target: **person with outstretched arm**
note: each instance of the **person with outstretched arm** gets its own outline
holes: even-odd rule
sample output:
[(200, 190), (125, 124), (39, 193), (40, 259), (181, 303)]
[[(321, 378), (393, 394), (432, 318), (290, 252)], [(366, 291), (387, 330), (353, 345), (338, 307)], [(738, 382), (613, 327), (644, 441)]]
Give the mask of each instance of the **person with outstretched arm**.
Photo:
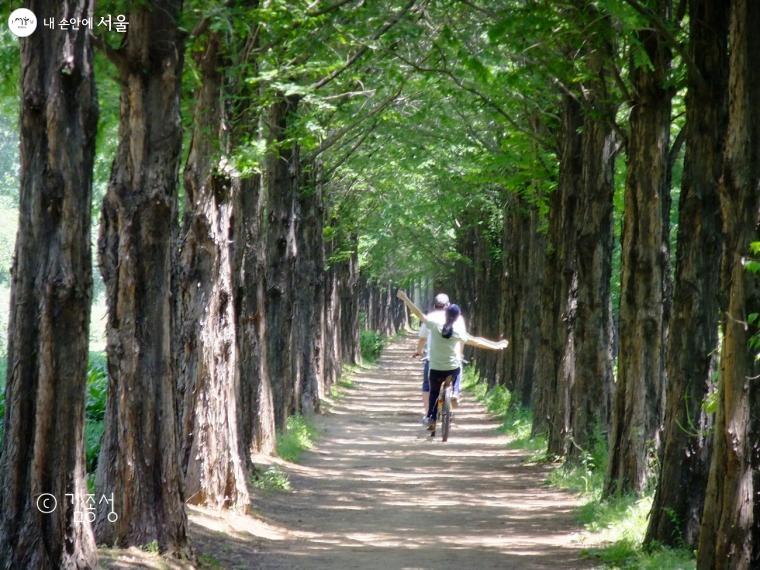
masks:
[(396, 295), (430, 330), (428, 353), (430, 363), (429, 378), (430, 388), (428, 406), (428, 428), (433, 430), (437, 416), (437, 401), (441, 386), (448, 377), (455, 377), (459, 370), (460, 362), (456, 348), (457, 343), (461, 341), (468, 345), (489, 350), (502, 350), (508, 346), (508, 340), (493, 341), (480, 337), (475, 337), (468, 334), (460, 317), (461, 311), (458, 305), (449, 305), (443, 315), (433, 313), (426, 315), (410, 300), (403, 290), (399, 290)]
[[(427, 425), (429, 396), (430, 389), (429, 384), (429, 366), (428, 349), (430, 332), (426, 324), (422, 322), (418, 332), (418, 340), (413, 357), (416, 358), (422, 356), (423, 360), (422, 405), (424, 411), (422, 421), (423, 425)], [(445, 310), (450, 304), (449, 297), (444, 293), (440, 293), (435, 296), (432, 311), (426, 315), (429, 320), (433, 312), (440, 313), (445, 316)], [(461, 366), (460, 363), (460, 374), (454, 379), (452, 399), (452, 406), (457, 407), (460, 394)], [(457, 342), (457, 353), (461, 364), (463, 357), (462, 349), (463, 343)], [(464, 320), (460, 315), (459, 320)]]

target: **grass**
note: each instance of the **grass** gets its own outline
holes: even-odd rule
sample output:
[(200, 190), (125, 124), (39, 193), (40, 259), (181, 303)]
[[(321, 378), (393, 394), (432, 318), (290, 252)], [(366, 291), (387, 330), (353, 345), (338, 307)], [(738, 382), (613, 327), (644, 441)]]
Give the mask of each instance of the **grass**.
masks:
[(265, 471), (255, 473), (252, 477), (252, 484), (254, 488), (264, 491), (290, 491), (291, 487), (288, 475), (274, 465), (269, 467)]
[(364, 329), (360, 333), (360, 348), (362, 360), (369, 363), (373, 363), (377, 361), (387, 341), (385, 337), (376, 331)]
[[(625, 496), (614, 497), (605, 500), (601, 499), (608, 456), (606, 438), (599, 433), (596, 445), (582, 456), (577, 465), (562, 465), (555, 468), (548, 477), (549, 484), (557, 488), (565, 489), (581, 494), (586, 502), (578, 511), (576, 516), (586, 529), (585, 541), (603, 546), (586, 549), (585, 554), (602, 562), (607, 568), (626, 569), (686, 570), (695, 568), (694, 554), (686, 549), (673, 549), (657, 546), (647, 549), (642, 548), (654, 492), (641, 497)], [(464, 375), (463, 387), (485, 406), (489, 412), (501, 420), (501, 431), (509, 437), (509, 448), (532, 451), (529, 461), (546, 460), (547, 443), (544, 436), (531, 436), (532, 418), (530, 411), (511, 405), (511, 396), (508, 390), (500, 385), (490, 389), (480, 380), (472, 368), (467, 368)]]
[(201, 568), (215, 570), (219, 569), (220, 570), (224, 568), (221, 563), (217, 559), (210, 555), (206, 554), (199, 554), (198, 559)]
[(353, 388), (355, 384), (352, 375), (355, 370), (346, 371), (337, 382), (330, 387), (330, 398), (335, 401), (337, 401), (343, 398), (345, 394), (345, 389)]
[(529, 461), (539, 461), (545, 459), (546, 441), (543, 436), (532, 437), (532, 415), (529, 409), (511, 405), (511, 393), (503, 386), (495, 386), (489, 390), (486, 383), (480, 381), (474, 369), (470, 367), (465, 369), (462, 384), (463, 388), (469, 392), (479, 401), (485, 405), (487, 411), (501, 420), (500, 431), (508, 436), (509, 440), (508, 445), (509, 449), (523, 449), (531, 452)]
[(296, 463), (302, 452), (313, 447), (316, 436), (316, 429), (311, 421), (301, 415), (293, 415), (288, 418), (285, 431), (278, 435), (276, 443), (276, 452), (278, 456), (287, 461)]

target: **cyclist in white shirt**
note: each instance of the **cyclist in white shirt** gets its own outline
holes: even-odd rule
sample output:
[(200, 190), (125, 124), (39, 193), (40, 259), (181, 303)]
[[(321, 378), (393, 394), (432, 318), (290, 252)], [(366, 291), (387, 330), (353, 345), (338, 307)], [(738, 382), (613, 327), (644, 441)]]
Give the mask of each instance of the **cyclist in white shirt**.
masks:
[(480, 337), (469, 336), (463, 322), (459, 320), (462, 310), (456, 305), (450, 305), (446, 310), (444, 315), (434, 312), (428, 317), (413, 303), (403, 291), (399, 290), (396, 296), (404, 302), (411, 312), (419, 317), (422, 322), (426, 323), (430, 332), (429, 357), (430, 363), (429, 380), (430, 388), (428, 404), (428, 427), (433, 430), (438, 410), (435, 405), (442, 383), (449, 377), (455, 377), (459, 372), (461, 362), (458, 356), (456, 346), (459, 341), (471, 346), (492, 350), (502, 350), (508, 346), (508, 340), (493, 341)]
[[(429, 394), (430, 390), (429, 379), (429, 358), (428, 354), (430, 342), (429, 338), (431, 333), (430, 329), (426, 323), (422, 322), (418, 332), (418, 340), (415, 353), (413, 357), (423, 356), (423, 381), (422, 385), (423, 423), (427, 424)], [(453, 388), (452, 401), (452, 406), (457, 407), (461, 389), (461, 363), (463, 356), (463, 343), (457, 342), (457, 352), (460, 362), (460, 372), (455, 379)], [(434, 300), (433, 311), (427, 314), (428, 319), (435, 314), (445, 315), (445, 310), (450, 304), (449, 296), (444, 293), (439, 293)], [(462, 325), (464, 325), (463, 317), (460, 316), (458, 320), (462, 321)]]

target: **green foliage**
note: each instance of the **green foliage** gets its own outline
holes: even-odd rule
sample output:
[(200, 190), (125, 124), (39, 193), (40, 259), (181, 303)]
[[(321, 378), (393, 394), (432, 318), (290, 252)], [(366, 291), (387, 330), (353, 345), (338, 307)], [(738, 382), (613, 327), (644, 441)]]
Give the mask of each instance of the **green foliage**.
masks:
[[(583, 539), (593, 543), (604, 543), (603, 547), (588, 549), (586, 554), (602, 561), (609, 568), (690, 569), (694, 567), (693, 554), (685, 550), (676, 550), (656, 547), (646, 551), (642, 545), (652, 501), (652, 492), (642, 498), (630, 496), (620, 496), (605, 500), (601, 499), (608, 454), (606, 439), (601, 432), (597, 431), (593, 448), (581, 453), (581, 457), (577, 464), (559, 466), (550, 473), (548, 481), (552, 486), (582, 494), (588, 500), (577, 512), (578, 520), (583, 523), (588, 535)], [(530, 411), (510, 405), (510, 393), (504, 387), (498, 386), (489, 390), (485, 382), (481, 382), (473, 368), (466, 368), (461, 386), (486, 406), (487, 410), (502, 420), (502, 431), (509, 436), (509, 447), (533, 451), (530, 461), (545, 459), (546, 441), (543, 436), (531, 437), (532, 419)]]
[(531, 436), (533, 419), (530, 410), (516, 405), (512, 405), (511, 394), (504, 386), (495, 386), (489, 390), (485, 382), (481, 382), (474, 369), (470, 367), (465, 369), (462, 383), (462, 387), (469, 392), (479, 401), (484, 404), (487, 410), (502, 421), (500, 430), (508, 436), (509, 440), (508, 447), (512, 449), (522, 449), (531, 451), (530, 460), (535, 461), (541, 460), (545, 457), (546, 441), (544, 436)]
[(90, 359), (88, 369), (86, 403), (86, 415), (87, 419), (95, 422), (102, 421), (105, 415), (108, 389), (108, 375), (106, 362), (104, 353), (90, 353)]
[(287, 474), (276, 466), (272, 465), (262, 472), (256, 472), (252, 477), (252, 484), (257, 489), (265, 491), (291, 491), (291, 485)]
[(600, 496), (604, 483), (605, 471), (608, 460), (608, 447), (606, 437), (598, 427), (594, 435), (594, 446), (589, 450), (580, 450), (580, 457), (575, 463), (563, 465), (550, 473), (549, 482), (556, 487), (571, 490), (595, 497)]
[(95, 421), (88, 418), (85, 422), (84, 438), (85, 442), (86, 469), (88, 473), (94, 473), (96, 467), (101, 445), (101, 441), (104, 430), (104, 421)]
[(201, 569), (218, 570), (223, 570), (224, 567), (219, 560), (208, 554), (198, 554), (198, 561)]
[(353, 388), (355, 384), (352, 375), (359, 369), (350, 366), (346, 366), (344, 372), (344, 373), (338, 381), (330, 387), (330, 399), (337, 401), (341, 399), (345, 396), (345, 390), (348, 389)]
[(287, 461), (296, 463), (302, 452), (313, 447), (317, 434), (316, 429), (311, 421), (301, 415), (293, 415), (288, 418), (285, 431), (278, 435), (276, 445), (276, 452), (278, 456)]
[(379, 333), (375, 331), (365, 329), (365, 330), (360, 331), (360, 347), (362, 359), (366, 362), (373, 363), (378, 360), (387, 340)]

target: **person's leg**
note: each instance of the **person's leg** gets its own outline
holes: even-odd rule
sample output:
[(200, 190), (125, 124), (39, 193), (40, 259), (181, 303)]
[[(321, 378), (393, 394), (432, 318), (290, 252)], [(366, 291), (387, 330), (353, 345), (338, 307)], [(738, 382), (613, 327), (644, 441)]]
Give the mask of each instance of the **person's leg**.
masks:
[(452, 405), (456, 408), (459, 404), (459, 400), (461, 392), (461, 385), (462, 369), (461, 367), (457, 369), (454, 379), (452, 393)]
[(440, 391), (441, 386), (446, 376), (444, 371), (431, 370), (429, 375), (430, 383), (430, 388), (428, 404), (428, 415), (434, 422), (437, 417), (437, 401)]
[(429, 394), (430, 390), (429, 377), (429, 361), (425, 359), (424, 364), (423, 372), (422, 395), (422, 401), (425, 418), (428, 416)]

